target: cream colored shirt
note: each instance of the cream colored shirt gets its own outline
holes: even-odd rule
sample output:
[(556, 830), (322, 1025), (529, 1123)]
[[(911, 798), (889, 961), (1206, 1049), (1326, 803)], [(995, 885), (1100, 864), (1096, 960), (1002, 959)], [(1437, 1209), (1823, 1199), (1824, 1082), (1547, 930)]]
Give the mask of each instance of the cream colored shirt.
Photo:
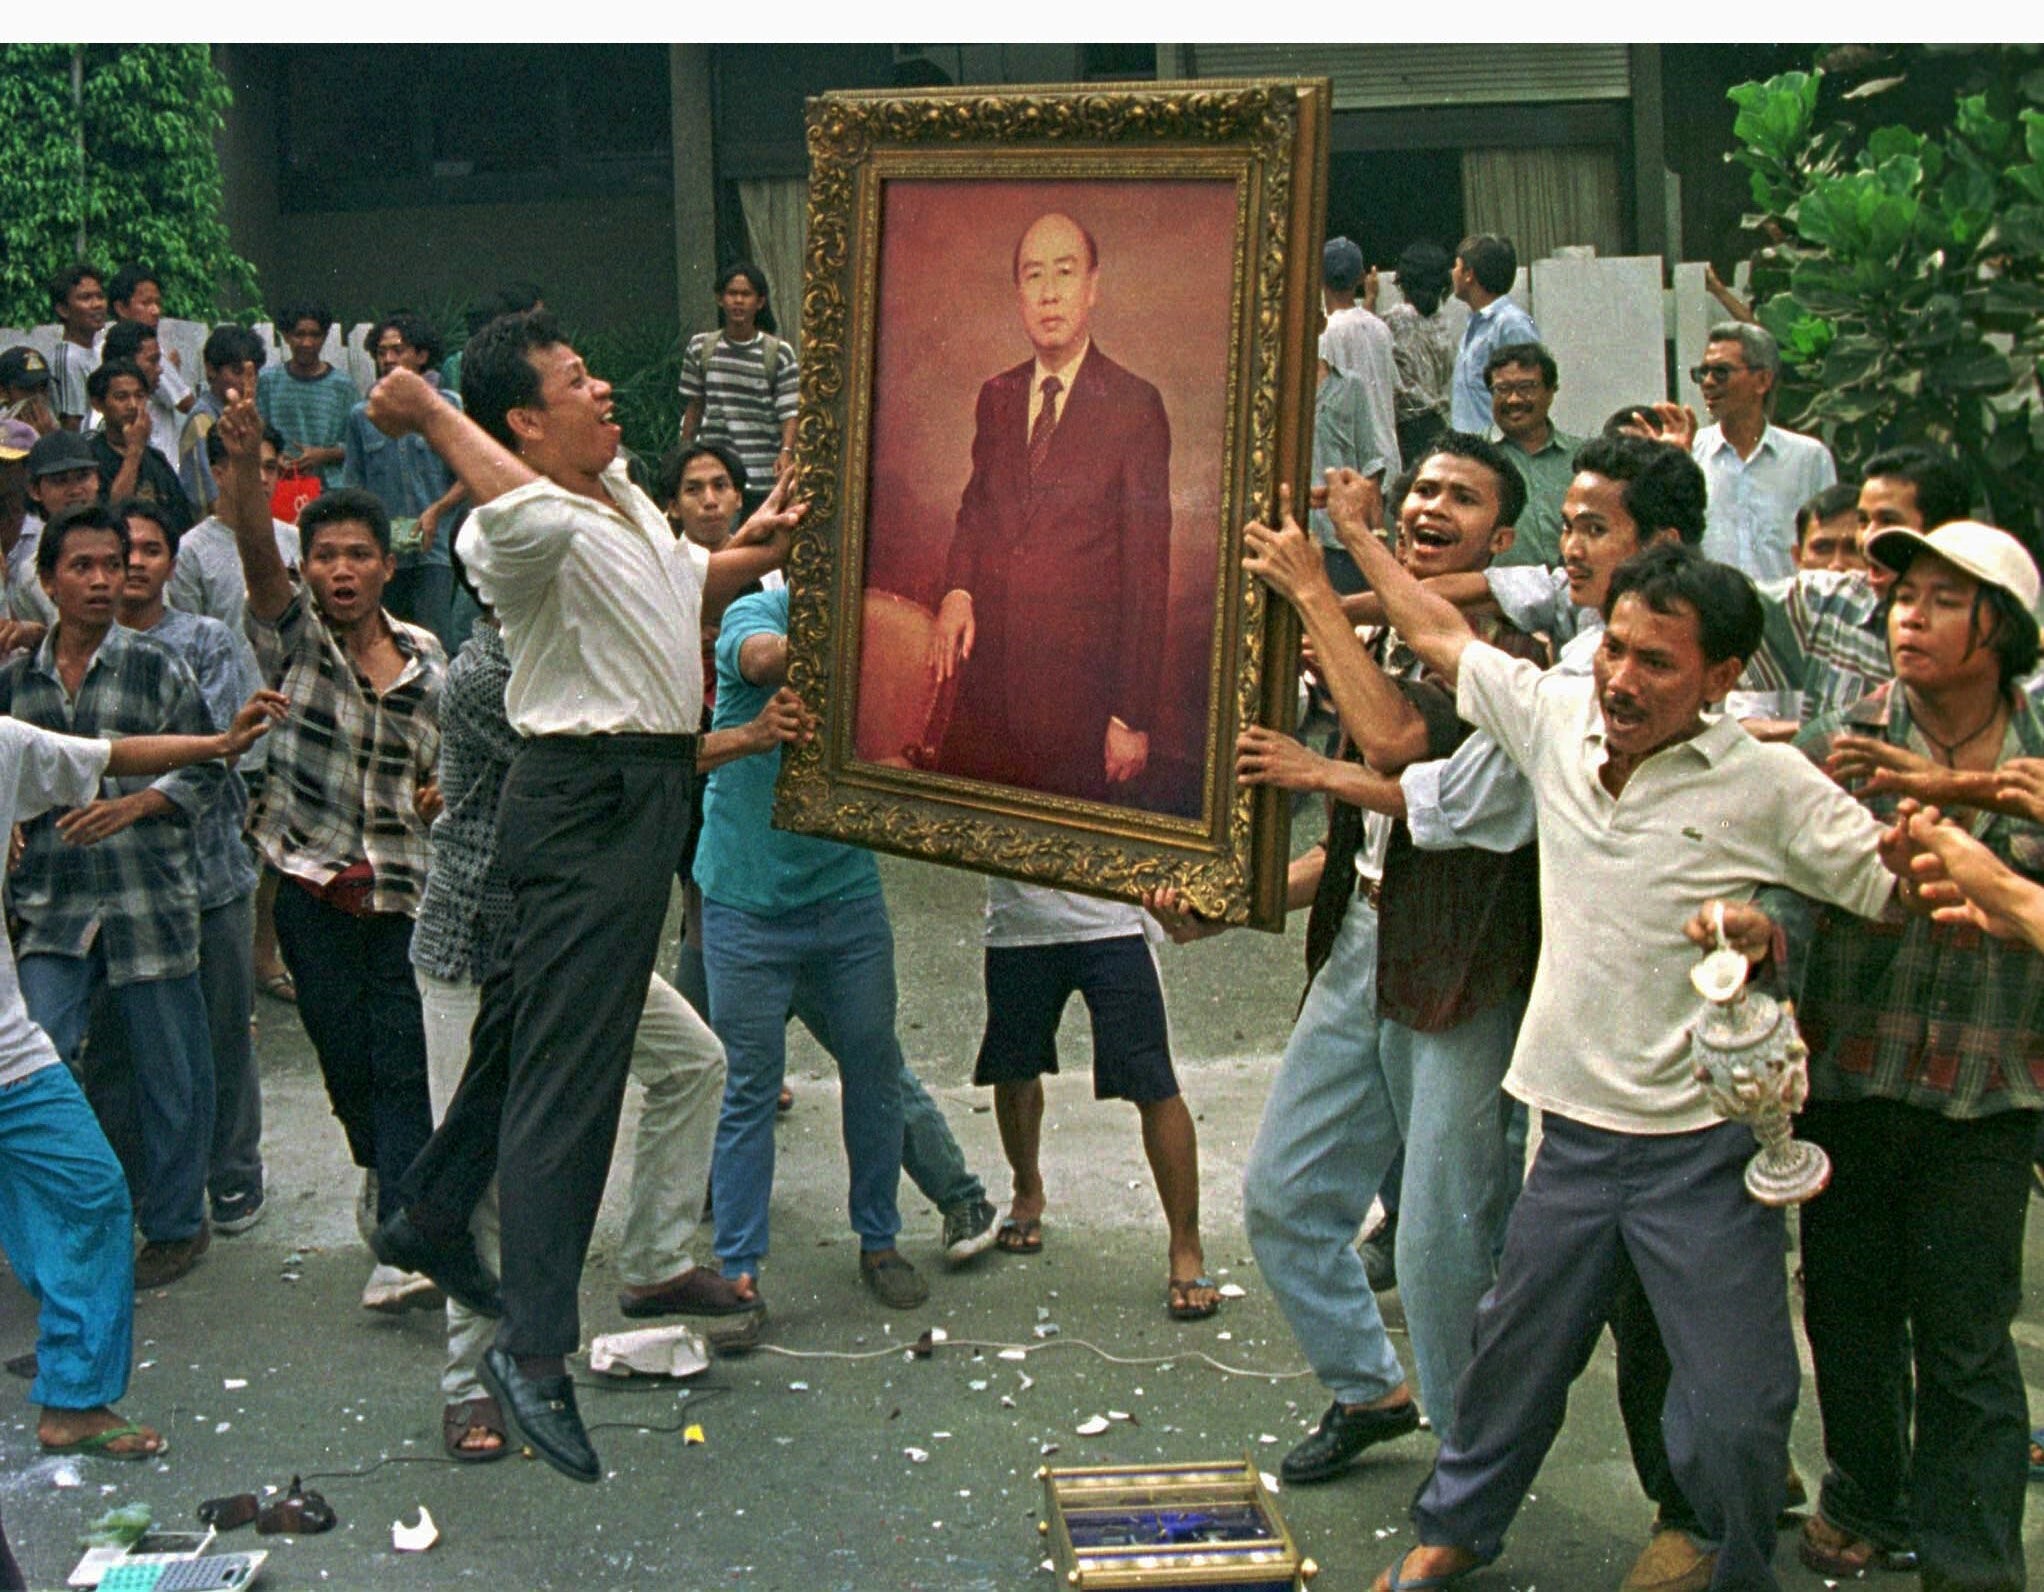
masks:
[(1617, 1133), (1660, 1134), (1694, 1131), (1722, 1121), (1692, 1076), (1688, 1030), (1702, 1003), (1687, 978), (1698, 957), (1683, 928), (1709, 898), (1748, 901), (1762, 885), (1778, 883), (1871, 918), (1883, 912), (1893, 885), (1875, 850), (1881, 825), (1793, 747), (1755, 742), (1735, 720), (1712, 717), (1695, 737), (1663, 748), (1640, 763), (1615, 799), (1598, 778), (1608, 752), (1593, 679), (1580, 673), (1546, 672), (1480, 642), (1462, 655), (1457, 698), (1459, 716), (1488, 733), (1529, 778), (1538, 816), (1543, 941), (1506, 1088), (1531, 1106)]
[(695, 734), (703, 707), (700, 626), (701, 599), (709, 562), (706, 550), (674, 533), (650, 499), (631, 483), (621, 458), (601, 476), (612, 501), (600, 503), (541, 478), (478, 507), (463, 526), (456, 545), (477, 587), (497, 614), (511, 666), (506, 705), (512, 725), (523, 735)]

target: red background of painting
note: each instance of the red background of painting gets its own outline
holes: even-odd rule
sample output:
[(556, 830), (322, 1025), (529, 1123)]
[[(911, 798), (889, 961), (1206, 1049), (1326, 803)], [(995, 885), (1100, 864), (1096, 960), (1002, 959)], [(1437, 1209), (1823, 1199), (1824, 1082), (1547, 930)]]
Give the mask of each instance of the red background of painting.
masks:
[(1172, 557), (1164, 708), (1152, 737), (1152, 761), (1192, 771), (1190, 798), (1140, 803), (1196, 811), (1198, 770), (1203, 768), (1213, 602), (1217, 575), (1237, 189), (1227, 180), (969, 181), (894, 179), (883, 186), (865, 585), (935, 606), (970, 461), (977, 393), (985, 380), (1031, 356), (1012, 280), (1013, 249), (1027, 224), (1046, 211), (1063, 210), (1092, 231), (1100, 250), (1100, 287), (1089, 330), (1098, 349), (1159, 389), (1171, 427)]

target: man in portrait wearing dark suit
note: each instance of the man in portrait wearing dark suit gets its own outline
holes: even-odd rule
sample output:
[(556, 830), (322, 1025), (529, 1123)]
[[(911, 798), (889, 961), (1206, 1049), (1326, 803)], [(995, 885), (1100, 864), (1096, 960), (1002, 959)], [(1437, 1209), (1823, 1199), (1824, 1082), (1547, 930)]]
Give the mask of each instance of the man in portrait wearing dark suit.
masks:
[(1158, 715), (1170, 570), (1169, 422), (1159, 392), (1090, 343), (1089, 320), (1098, 296), (1099, 255), (1093, 236), (1073, 218), (1052, 212), (1032, 222), (1016, 247), (1013, 270), (1023, 327), (1034, 347), (1033, 358), (987, 380), (978, 394), (971, 474), (961, 501), (930, 655), (939, 682), (958, 674), (957, 696), (936, 764), (937, 771), (1087, 799), (1123, 799), (1148, 764)]

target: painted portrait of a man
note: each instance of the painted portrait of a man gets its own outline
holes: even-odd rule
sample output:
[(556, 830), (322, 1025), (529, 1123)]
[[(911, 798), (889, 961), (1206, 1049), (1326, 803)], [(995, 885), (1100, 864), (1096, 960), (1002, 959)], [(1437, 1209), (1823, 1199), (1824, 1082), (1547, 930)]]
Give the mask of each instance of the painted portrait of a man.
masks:
[(1102, 800), (1144, 772), (1158, 706), (1170, 569), (1170, 425), (1158, 389), (1111, 358), (1090, 336), (1100, 274), (1097, 242), (1081, 222), (1055, 211), (1035, 219), (1017, 241), (1013, 268), (1020, 317), (1033, 357), (989, 379), (977, 395), (971, 475), (959, 508), (933, 640), (933, 667), (940, 682), (956, 671), (960, 684), (935, 767), (939, 771)]
[(1225, 417), (1234, 191), (1229, 183), (890, 183), (885, 212), (859, 733), (860, 755), (1019, 790), (1189, 816), (1200, 807), (1219, 545), (1219, 480)]

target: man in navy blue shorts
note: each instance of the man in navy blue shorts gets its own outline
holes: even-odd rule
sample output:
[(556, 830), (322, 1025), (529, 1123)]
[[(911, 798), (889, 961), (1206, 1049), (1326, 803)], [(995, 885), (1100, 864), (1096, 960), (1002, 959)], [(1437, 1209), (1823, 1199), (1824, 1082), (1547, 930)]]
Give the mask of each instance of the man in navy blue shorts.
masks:
[(996, 1120), (1013, 1176), (1012, 1205), (996, 1232), (995, 1247), (1012, 1255), (1041, 1252), (1045, 1196), (1038, 1151), (1045, 1103), (1042, 1074), (1058, 1072), (1056, 1034), (1065, 1007), (1075, 991), (1084, 998), (1092, 1023), (1095, 1099), (1125, 1099), (1135, 1105), (1169, 1230), (1168, 1310), (1174, 1319), (1198, 1320), (1215, 1314), (1220, 1296), (1206, 1272), (1198, 1225), (1197, 1133), (1173, 1071), (1162, 988), (1150, 940), (1153, 920), (1138, 907), (1000, 879), (989, 879), (985, 931), (986, 1029), (976, 1064), (974, 1083), (993, 1086)]

